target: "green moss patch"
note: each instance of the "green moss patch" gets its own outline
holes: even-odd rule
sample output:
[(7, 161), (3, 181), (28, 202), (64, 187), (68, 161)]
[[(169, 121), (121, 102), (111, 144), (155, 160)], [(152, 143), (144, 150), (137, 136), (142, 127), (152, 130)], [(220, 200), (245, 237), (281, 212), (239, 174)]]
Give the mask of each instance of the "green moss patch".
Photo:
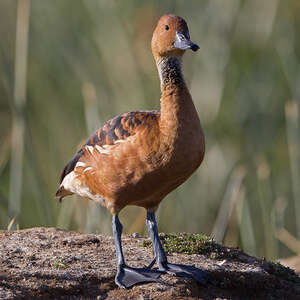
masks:
[(57, 260), (53, 266), (55, 269), (68, 269), (69, 267), (69, 265), (64, 263), (60, 260)]
[[(180, 233), (160, 233), (159, 235), (165, 250), (167, 254), (174, 253), (179, 253), (191, 255), (192, 254), (200, 254), (208, 256), (213, 259), (233, 258), (237, 257), (238, 251), (233, 249), (228, 248), (217, 244), (212, 238), (202, 234)], [(148, 240), (143, 242), (142, 246), (152, 248), (152, 242)]]

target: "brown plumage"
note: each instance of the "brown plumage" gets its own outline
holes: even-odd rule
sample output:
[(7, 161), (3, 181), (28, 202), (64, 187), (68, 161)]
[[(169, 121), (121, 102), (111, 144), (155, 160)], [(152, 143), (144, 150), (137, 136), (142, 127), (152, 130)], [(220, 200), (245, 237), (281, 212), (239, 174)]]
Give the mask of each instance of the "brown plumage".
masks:
[[(108, 208), (112, 215), (117, 261), (117, 272), (115, 280), (120, 287), (129, 287), (137, 283), (157, 281), (159, 276), (165, 272), (181, 276), (192, 278), (201, 283), (205, 274), (200, 270), (194, 267), (174, 264), (169, 263), (160, 241), (155, 216), (155, 211), (165, 196), (185, 181), (199, 166), (203, 159), (205, 147), (204, 137), (197, 112), (181, 72), (181, 66), (182, 56), (187, 48), (196, 51), (200, 48), (190, 40), (187, 24), (182, 18), (174, 15), (165, 15), (159, 21), (154, 32), (152, 40), (152, 50), (158, 70), (161, 83), (161, 100), (160, 111), (135, 111), (123, 114), (108, 121), (92, 135), (63, 170), (60, 182), (60, 186), (56, 194), (59, 199), (74, 193), (96, 201)], [(155, 260), (146, 268), (132, 268), (126, 265), (122, 250), (121, 241), (122, 227), (117, 214), (127, 205), (133, 205), (144, 207), (147, 211), (146, 224), (155, 250)], [(151, 269), (156, 260), (159, 270)]]
[[(172, 43), (166, 37), (171, 36), (170, 31), (164, 38), (165, 31), (164, 26), (166, 18), (175, 19), (174, 28), (187, 30), (187, 26), (184, 20), (168, 15), (161, 19), (157, 26), (152, 39), (152, 50), (160, 72), (162, 97), (161, 98), (161, 111), (135, 111), (118, 116), (108, 121), (94, 133), (63, 170), (60, 181), (61, 185), (56, 194), (60, 199), (67, 195), (76, 193), (100, 202), (108, 208), (112, 214), (116, 214), (127, 205), (135, 205), (155, 210), (166, 195), (185, 181), (198, 167), (202, 161), (204, 153), (204, 138), (199, 119), (190, 95), (180, 71), (180, 66), (174, 65), (182, 62), (170, 61), (165, 68), (159, 64), (167, 64), (163, 61), (167, 56), (180, 58), (184, 51), (165, 46)], [(66, 176), (73, 172), (75, 176), (71, 176), (72, 182), (68, 182)]]

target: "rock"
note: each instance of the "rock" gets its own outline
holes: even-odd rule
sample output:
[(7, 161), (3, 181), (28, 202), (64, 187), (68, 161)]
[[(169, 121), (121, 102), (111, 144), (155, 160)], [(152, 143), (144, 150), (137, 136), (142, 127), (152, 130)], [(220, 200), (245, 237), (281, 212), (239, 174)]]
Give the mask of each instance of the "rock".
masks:
[[(118, 288), (113, 281), (116, 272), (114, 243), (112, 237), (102, 235), (84, 234), (51, 228), (33, 228), (31, 229), (9, 232), (0, 230), (0, 299), (165, 299), (300, 299), (300, 278), (291, 270), (279, 264), (268, 262), (264, 260), (249, 256), (239, 250), (215, 244), (214, 247), (206, 247), (207, 251), (200, 254), (192, 254), (188, 255), (175, 253), (169, 256), (170, 262), (194, 265), (207, 271), (210, 275), (212, 280), (205, 286), (199, 285), (191, 279), (175, 277), (167, 274), (160, 277), (166, 284), (157, 283), (143, 284), (127, 290)], [(142, 246), (148, 243), (148, 239), (142, 237), (124, 236), (124, 253), (129, 265), (139, 267), (146, 265), (152, 261), (152, 249)]]

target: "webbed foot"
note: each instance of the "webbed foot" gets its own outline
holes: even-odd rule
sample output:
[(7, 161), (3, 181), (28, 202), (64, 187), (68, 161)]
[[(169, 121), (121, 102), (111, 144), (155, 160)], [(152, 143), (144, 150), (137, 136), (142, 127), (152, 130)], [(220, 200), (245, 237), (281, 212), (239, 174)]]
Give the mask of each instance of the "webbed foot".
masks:
[(116, 284), (120, 287), (123, 288), (128, 288), (136, 284), (148, 282), (156, 282), (163, 283), (163, 281), (159, 280), (160, 275), (165, 273), (164, 271), (156, 270), (151, 270), (147, 268), (134, 268), (126, 265), (124, 266), (119, 266), (118, 269), (115, 279)]
[(203, 285), (205, 285), (209, 279), (209, 274), (193, 266), (177, 264), (174, 264), (166, 262), (167, 263), (160, 264), (159, 269), (161, 271), (180, 277), (192, 278), (193, 279), (199, 283)]

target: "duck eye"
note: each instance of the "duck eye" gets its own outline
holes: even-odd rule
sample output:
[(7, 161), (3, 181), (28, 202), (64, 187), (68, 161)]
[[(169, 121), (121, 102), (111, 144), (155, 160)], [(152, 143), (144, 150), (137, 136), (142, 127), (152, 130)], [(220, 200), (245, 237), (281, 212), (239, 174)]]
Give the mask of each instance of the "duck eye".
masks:
[(167, 25), (165, 25), (165, 29), (168, 30), (169, 30), (169, 26)]

